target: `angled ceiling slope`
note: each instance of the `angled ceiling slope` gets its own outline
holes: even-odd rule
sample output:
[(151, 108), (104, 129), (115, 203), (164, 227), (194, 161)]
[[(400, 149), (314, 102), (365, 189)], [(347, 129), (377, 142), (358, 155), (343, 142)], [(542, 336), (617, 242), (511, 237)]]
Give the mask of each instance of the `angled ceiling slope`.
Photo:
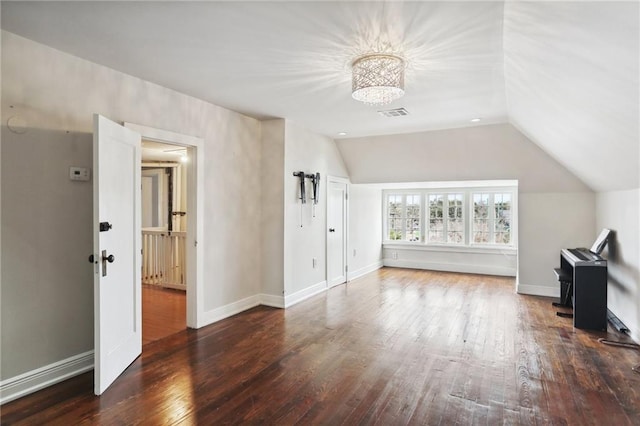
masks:
[(506, 89), (510, 121), (533, 141), (570, 170), (596, 191), (638, 188), (640, 184), (640, 89), (639, 2), (537, 2), (533, 3), (507, 2), (505, 6), (505, 24), (504, 37)]

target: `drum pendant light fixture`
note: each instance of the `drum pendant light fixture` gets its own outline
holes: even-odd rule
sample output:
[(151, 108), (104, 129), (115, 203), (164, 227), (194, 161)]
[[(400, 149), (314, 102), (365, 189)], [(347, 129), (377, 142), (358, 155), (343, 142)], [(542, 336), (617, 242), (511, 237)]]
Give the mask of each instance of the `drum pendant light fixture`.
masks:
[(352, 63), (352, 97), (357, 100), (369, 105), (384, 105), (398, 99), (404, 95), (404, 85), (405, 63), (404, 59), (396, 55), (381, 53), (374, 53), (361, 56), (355, 59)]

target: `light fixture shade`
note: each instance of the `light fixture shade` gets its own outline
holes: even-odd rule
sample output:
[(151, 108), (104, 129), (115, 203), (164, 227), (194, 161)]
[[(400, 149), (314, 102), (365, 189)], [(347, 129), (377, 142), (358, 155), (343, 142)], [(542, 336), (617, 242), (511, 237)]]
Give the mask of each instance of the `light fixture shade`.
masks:
[(357, 58), (352, 64), (352, 98), (370, 105), (384, 105), (404, 96), (404, 77), (405, 63), (403, 59), (397, 56), (388, 54), (370, 54)]

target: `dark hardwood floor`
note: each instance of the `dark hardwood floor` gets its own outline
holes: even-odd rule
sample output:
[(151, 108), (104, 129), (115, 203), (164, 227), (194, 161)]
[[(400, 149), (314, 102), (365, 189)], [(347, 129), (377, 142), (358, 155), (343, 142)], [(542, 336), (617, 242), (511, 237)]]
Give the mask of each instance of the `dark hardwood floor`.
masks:
[(143, 345), (166, 337), (177, 332), (186, 330), (186, 292), (172, 289), (167, 289), (156, 286), (142, 284), (142, 314), (143, 322), (142, 333)]
[(548, 298), (515, 295), (513, 279), (487, 276), (385, 268), (345, 285), (341, 285), (286, 310), (258, 307), (199, 330), (186, 330), (146, 345), (142, 355), (100, 398), (92, 395), (92, 374), (88, 373), (2, 406), (2, 424), (241, 424), (428, 424), (496, 425), (501, 424), (615, 425), (640, 424), (640, 376), (631, 369), (640, 362), (640, 351), (602, 345), (597, 338), (622, 339), (615, 331), (595, 332), (572, 329), (571, 320), (557, 317)]

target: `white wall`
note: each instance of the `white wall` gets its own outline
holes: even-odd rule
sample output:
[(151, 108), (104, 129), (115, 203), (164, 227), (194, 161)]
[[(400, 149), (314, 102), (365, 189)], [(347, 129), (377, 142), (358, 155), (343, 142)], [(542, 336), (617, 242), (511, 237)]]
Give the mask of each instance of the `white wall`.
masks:
[(615, 233), (603, 255), (608, 258), (608, 307), (630, 330), (635, 341), (640, 341), (640, 189), (597, 193), (596, 197), (597, 229), (598, 233), (601, 228), (609, 228)]
[(382, 265), (382, 190), (371, 186), (352, 184), (350, 188), (349, 203), (349, 251), (347, 255), (349, 270), (349, 279), (353, 279), (378, 268)]
[[(328, 137), (315, 134), (288, 120), (285, 123), (284, 197), (284, 280), (285, 301), (289, 297), (315, 286), (319, 288), (326, 284), (326, 211), (327, 175), (348, 178), (347, 170), (334, 141)], [(307, 203), (302, 205), (299, 199), (299, 180), (292, 174), (297, 171), (312, 173), (321, 172), (320, 203), (315, 206), (315, 217), (313, 217), (314, 208), (311, 199), (311, 184), (307, 179)], [(312, 258), (317, 258), (317, 267), (313, 267)]]
[(509, 124), (497, 124), (418, 133), (347, 139), (341, 139), (336, 142), (350, 174), (352, 183), (424, 182), (490, 180), (518, 180), (520, 192), (583, 192), (591, 189)]
[(213, 315), (231, 305), (238, 309), (244, 306), (241, 302), (259, 294), (261, 276), (261, 162), (260, 123), (251, 118), (55, 50), (2, 31), (2, 123), (15, 113), (27, 120), (27, 132), (20, 135), (2, 130), (2, 322), (2, 379), (26, 372), (93, 348), (92, 276), (87, 257), (91, 250), (91, 193), (88, 185), (67, 182), (69, 165), (91, 166), (91, 132), (92, 114), (97, 112), (117, 121), (127, 121), (204, 138), (204, 182), (199, 183), (205, 187), (204, 232), (204, 309)]
[(518, 224), (519, 276), (519, 291), (545, 295), (558, 295), (559, 290), (552, 271), (558, 265), (560, 249), (570, 246), (577, 246), (595, 238), (594, 194), (585, 184), (509, 124), (499, 124), (429, 132), (337, 140), (338, 147), (350, 172), (351, 182), (358, 183), (416, 182), (435, 182), (477, 180), (517, 180), (519, 189)]

